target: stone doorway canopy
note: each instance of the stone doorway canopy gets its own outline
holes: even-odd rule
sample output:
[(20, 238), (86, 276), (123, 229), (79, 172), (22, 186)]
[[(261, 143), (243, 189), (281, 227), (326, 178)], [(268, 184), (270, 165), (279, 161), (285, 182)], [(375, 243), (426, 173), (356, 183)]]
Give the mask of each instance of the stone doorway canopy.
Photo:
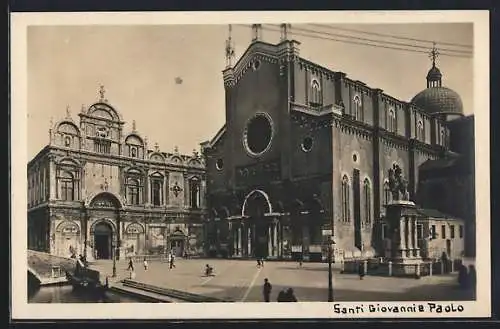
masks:
[(98, 208), (113, 209), (118, 210), (123, 208), (123, 200), (122, 200), (114, 194), (110, 192), (101, 192), (90, 196), (87, 200), (86, 204), (88, 208)]

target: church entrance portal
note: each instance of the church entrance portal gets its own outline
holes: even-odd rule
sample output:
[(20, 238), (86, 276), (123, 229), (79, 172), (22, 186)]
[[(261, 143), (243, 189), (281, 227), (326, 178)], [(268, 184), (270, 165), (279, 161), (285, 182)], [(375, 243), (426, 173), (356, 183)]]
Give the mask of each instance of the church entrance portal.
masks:
[(267, 258), (269, 255), (269, 226), (270, 224), (269, 219), (263, 215), (272, 211), (266, 198), (263, 193), (255, 191), (248, 195), (245, 204), (244, 213), (249, 217), (246, 224), (249, 233), (248, 236), (248, 245), (247, 249), (248, 255), (260, 258)]
[(95, 226), (94, 231), (94, 248), (96, 255), (97, 259), (112, 259), (112, 229), (110, 225), (106, 223), (100, 223)]

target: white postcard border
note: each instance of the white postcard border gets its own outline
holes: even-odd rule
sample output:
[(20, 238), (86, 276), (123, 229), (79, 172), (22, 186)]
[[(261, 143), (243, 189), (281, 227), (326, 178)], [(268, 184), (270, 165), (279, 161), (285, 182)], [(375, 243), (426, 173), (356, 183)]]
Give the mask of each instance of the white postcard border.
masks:
[[(470, 22), (474, 24), (474, 101), (476, 157), (476, 205), (477, 249), (476, 264), (478, 272), (477, 289), (477, 302), (439, 302), (443, 307), (449, 304), (463, 305), (465, 311), (452, 313), (413, 312), (407, 313), (378, 312), (374, 313), (367, 312), (348, 316), (352, 318), (379, 317), (489, 317), (491, 313), (490, 229), (489, 104), (489, 11), (457, 11), (329, 12), (135, 12), (113, 13), (100, 12), (86, 13), (11, 13), (11, 20), (11, 162), (11, 203), (12, 209), (11, 228), (12, 292), (11, 312), (13, 319), (176, 319), (189, 318), (193, 319), (282, 318), (342, 318), (334, 313), (332, 303), (313, 302), (307, 303), (208, 303), (200, 306), (187, 303), (174, 304), (27, 304), (27, 218), (26, 167), (28, 162), (27, 149), (27, 27), (31, 25), (86, 25), (90, 24), (117, 25), (200, 24), (275, 23), (286, 21), (292, 23), (431, 23)], [(426, 302), (367, 302), (345, 303), (341, 306), (377, 304), (385, 306), (420, 305), (428, 306)]]

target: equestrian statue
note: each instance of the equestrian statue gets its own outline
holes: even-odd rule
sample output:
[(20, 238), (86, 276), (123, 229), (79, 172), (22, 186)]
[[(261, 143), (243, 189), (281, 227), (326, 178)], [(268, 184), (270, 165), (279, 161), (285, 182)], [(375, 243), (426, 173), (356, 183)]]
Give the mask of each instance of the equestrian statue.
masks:
[(409, 201), (408, 183), (406, 179), (403, 177), (402, 170), (398, 164), (393, 164), (392, 168), (388, 170), (389, 182), (389, 189), (391, 192), (393, 201)]

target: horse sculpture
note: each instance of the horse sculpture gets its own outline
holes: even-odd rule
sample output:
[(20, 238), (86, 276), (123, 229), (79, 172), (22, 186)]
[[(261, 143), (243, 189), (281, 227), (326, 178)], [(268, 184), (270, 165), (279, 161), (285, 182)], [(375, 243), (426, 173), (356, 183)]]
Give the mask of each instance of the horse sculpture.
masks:
[(389, 177), (389, 188), (392, 194), (392, 198), (394, 201), (401, 200), (405, 201), (409, 201), (408, 182), (404, 178), (402, 174), (402, 170), (398, 164), (393, 164), (393, 168), (389, 169), (388, 173)]

